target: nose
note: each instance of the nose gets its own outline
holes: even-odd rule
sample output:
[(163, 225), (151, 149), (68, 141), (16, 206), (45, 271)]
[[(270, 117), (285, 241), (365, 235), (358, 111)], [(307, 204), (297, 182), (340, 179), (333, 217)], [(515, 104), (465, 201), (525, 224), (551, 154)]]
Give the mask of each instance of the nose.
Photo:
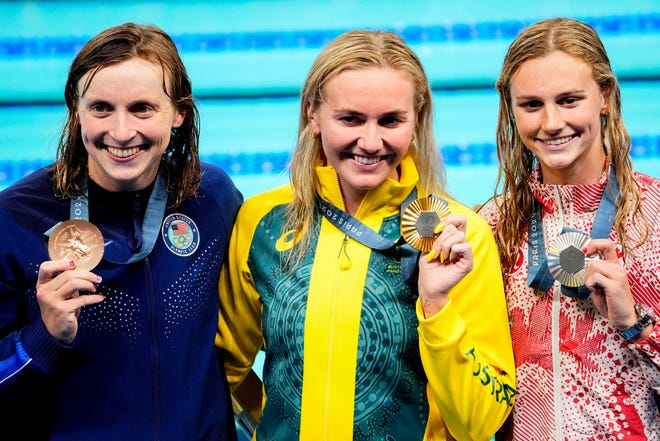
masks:
[(380, 150), (383, 146), (382, 134), (379, 125), (376, 123), (367, 123), (362, 127), (362, 131), (358, 139), (357, 143), (358, 147), (366, 151), (370, 151), (371, 152)]
[(563, 120), (561, 116), (561, 111), (555, 106), (545, 106), (543, 112), (542, 125), (541, 129), (547, 133), (552, 133), (560, 131), (563, 127)]
[(122, 112), (116, 112), (113, 116), (112, 126), (109, 132), (110, 136), (118, 143), (128, 143), (137, 133), (132, 124), (130, 114)]

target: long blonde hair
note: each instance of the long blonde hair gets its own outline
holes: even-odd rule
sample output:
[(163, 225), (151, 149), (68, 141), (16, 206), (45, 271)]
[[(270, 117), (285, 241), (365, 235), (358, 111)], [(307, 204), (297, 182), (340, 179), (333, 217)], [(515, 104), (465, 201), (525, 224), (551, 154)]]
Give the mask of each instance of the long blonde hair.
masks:
[(444, 169), (434, 140), (431, 92), (427, 77), (419, 58), (396, 33), (384, 31), (356, 30), (344, 33), (331, 42), (317, 57), (308, 74), (301, 93), (298, 137), (289, 166), (294, 199), (287, 208), (283, 231), (295, 231), (300, 240), (286, 262), (298, 264), (309, 247), (315, 212), (315, 200), (318, 181), (315, 169), (323, 161), (321, 139), (313, 133), (307, 114), (308, 103), (315, 110), (322, 102), (324, 85), (342, 72), (351, 69), (361, 69), (374, 66), (389, 67), (407, 74), (414, 83), (415, 91), (416, 127), (409, 153), (417, 167), (421, 187), (431, 192), (440, 193), (444, 190), (445, 178)]
[[(583, 61), (592, 68), (592, 74), (608, 104), (609, 113), (602, 117), (601, 132), (603, 147), (613, 169), (622, 196), (617, 202), (617, 212), (614, 223), (616, 234), (623, 247), (624, 255), (630, 250), (626, 244), (625, 222), (629, 212), (640, 217), (646, 231), (636, 245), (641, 244), (648, 233), (648, 222), (641, 209), (641, 194), (633, 175), (633, 168), (629, 153), (631, 145), (630, 137), (622, 119), (620, 89), (603, 44), (594, 29), (585, 23), (567, 18), (553, 18), (538, 22), (523, 30), (512, 42), (504, 59), (502, 70), (496, 85), (499, 96), (499, 109), (496, 138), (499, 167), (495, 201), (501, 216), (494, 232), (505, 274), (509, 272), (515, 263), (520, 243), (523, 239), (535, 202), (527, 180), (538, 161), (534, 154), (526, 148), (516, 128), (511, 106), (510, 86), (512, 78), (526, 61), (545, 56), (554, 51), (561, 51)], [(501, 195), (496, 194), (501, 183)]]

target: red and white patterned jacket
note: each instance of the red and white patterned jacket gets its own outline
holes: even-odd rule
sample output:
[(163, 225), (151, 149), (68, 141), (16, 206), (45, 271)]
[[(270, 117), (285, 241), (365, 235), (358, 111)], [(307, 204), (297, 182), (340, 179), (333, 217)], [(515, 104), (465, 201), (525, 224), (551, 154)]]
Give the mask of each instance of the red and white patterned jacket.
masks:
[[(527, 259), (528, 245), (525, 239), (520, 246), (517, 262), (505, 285), (513, 342), (517, 376), (517, 399), (513, 411), (513, 440), (660, 440), (660, 320), (648, 338), (636, 344), (628, 344), (594, 307), (591, 298), (579, 300), (562, 295), (558, 282), (543, 295), (538, 295), (527, 284), (528, 266)], [(540, 183), (540, 172), (538, 168), (530, 176), (529, 183), (536, 199), (541, 203), (546, 247), (559, 235), (563, 227), (570, 227), (589, 233), (606, 183), (607, 173), (603, 174), (599, 183), (591, 185), (549, 185)], [(660, 316), (660, 180), (635, 172), (635, 178), (641, 188), (643, 209), (649, 221), (650, 233), (644, 244), (633, 251), (634, 257), (627, 256), (625, 264), (633, 297), (645, 305), (656, 317)], [(479, 210), (493, 227), (500, 218), (492, 199)], [(631, 240), (636, 240), (636, 229), (626, 228)], [(616, 241), (616, 234), (612, 229), (609, 239)], [(629, 216), (626, 227), (633, 226), (633, 219)]]

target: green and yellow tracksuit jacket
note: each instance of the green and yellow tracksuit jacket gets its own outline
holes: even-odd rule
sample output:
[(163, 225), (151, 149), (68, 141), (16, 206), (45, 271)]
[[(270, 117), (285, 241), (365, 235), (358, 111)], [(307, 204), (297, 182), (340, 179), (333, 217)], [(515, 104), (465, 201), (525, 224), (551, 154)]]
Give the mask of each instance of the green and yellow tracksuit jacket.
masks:
[[(449, 211), (467, 216), (467, 237), (473, 249), (474, 268), (450, 293), (450, 302), (434, 317), (425, 318), (418, 297), (416, 280), (407, 284), (401, 275), (401, 264), (396, 252), (375, 251), (347, 236), (319, 214), (316, 218), (309, 254), (292, 270), (282, 270), (285, 254), (294, 244), (292, 232), (281, 231), (285, 208), (292, 199), (292, 189), (287, 185), (253, 197), (242, 206), (234, 227), (226, 266), (220, 279), (221, 307), (216, 343), (223, 353), (230, 386), (235, 388), (249, 371), (259, 350), (265, 350), (264, 372), (264, 406), (255, 437), (259, 440), (405, 440), (490, 439), (509, 414), (515, 393), (514, 363), (498, 255), (490, 228), (480, 216), (448, 197)], [(395, 241), (399, 236), (400, 206), (419, 181), (413, 161), (408, 156), (402, 161), (400, 182), (390, 179), (366, 194), (355, 217), (382, 236)], [(344, 207), (336, 173), (332, 167), (318, 166), (319, 195), (339, 208)], [(417, 189), (419, 195), (426, 196), (424, 189)]]

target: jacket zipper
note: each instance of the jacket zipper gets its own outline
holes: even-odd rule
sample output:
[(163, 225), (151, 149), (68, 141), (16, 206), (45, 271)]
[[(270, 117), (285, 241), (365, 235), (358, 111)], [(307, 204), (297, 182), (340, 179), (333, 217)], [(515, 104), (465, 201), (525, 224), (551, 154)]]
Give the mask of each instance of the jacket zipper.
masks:
[(155, 440), (162, 440), (161, 427), (160, 387), (159, 364), (159, 355), (158, 322), (157, 305), (153, 281), (153, 274), (148, 255), (144, 260), (145, 267), (145, 273), (147, 292), (147, 299), (149, 307), (150, 325), (151, 355), (153, 378), (153, 400), (154, 428)]
[[(564, 440), (563, 429), (563, 417), (561, 369), (560, 331), (561, 303), (561, 285), (559, 281), (555, 281), (552, 290), (552, 309), (551, 324), (552, 346), (553, 374), (554, 408), (555, 430), (555, 439), (560, 440)], [(559, 215), (562, 226), (566, 225), (564, 217), (565, 217), (561, 195), (556, 185), (553, 190), (554, 194), (559, 210)], [(573, 226), (573, 205), (572, 200), (569, 200), (569, 224)]]
[(561, 363), (560, 340), (560, 311), (561, 307), (560, 296), (561, 289), (559, 281), (555, 281), (552, 291), (552, 315), (551, 319), (552, 347), (553, 373), (554, 407), (554, 411), (556, 431), (555, 439), (560, 440), (564, 440), (563, 432), (561, 378)]

